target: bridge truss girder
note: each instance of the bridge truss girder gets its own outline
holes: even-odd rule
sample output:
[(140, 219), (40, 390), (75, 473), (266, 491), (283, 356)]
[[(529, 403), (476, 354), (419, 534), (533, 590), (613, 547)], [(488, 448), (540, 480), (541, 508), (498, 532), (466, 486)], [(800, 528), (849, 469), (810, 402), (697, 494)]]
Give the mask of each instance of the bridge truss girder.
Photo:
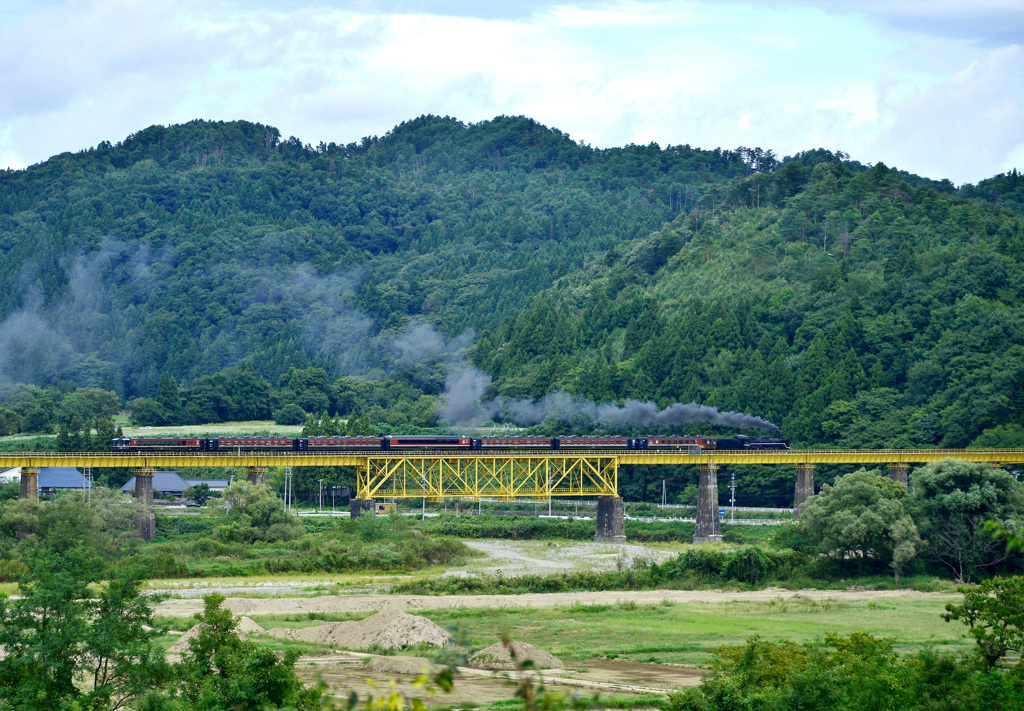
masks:
[(503, 499), (587, 496), (617, 496), (618, 459), (614, 457), (560, 455), (519, 457), (511, 456), (444, 457), (420, 455), (369, 457), (366, 468), (357, 469), (357, 498), (394, 497), (399, 498), (490, 497)]

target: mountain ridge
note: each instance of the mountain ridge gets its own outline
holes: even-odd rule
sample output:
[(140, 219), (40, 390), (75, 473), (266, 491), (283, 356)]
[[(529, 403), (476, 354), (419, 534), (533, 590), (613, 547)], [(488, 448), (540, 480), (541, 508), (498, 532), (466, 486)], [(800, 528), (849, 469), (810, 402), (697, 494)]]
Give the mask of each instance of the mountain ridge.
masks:
[[(146, 128), (124, 139), (0, 176), (0, 368), (9, 381), (45, 386), (62, 382), (152, 398), (165, 375), (183, 384), (183, 402), (229, 369), (242, 367), (274, 388), (296, 370), (322, 369), (334, 388), (329, 409), (342, 412), (345, 401), (384, 418), (396, 400), (443, 399), (452, 372), (478, 367), (487, 394), (535, 400), (557, 389), (598, 401), (698, 402), (782, 421), (793, 440), (808, 444), (853, 442), (845, 433), (864, 430), (861, 443), (882, 441), (856, 414), (875, 407), (894, 440), (916, 445), (969, 444), (991, 430), (1019, 427), (1022, 409), (1013, 397), (1020, 333), (1021, 183), (1015, 171), (961, 189), (819, 148), (781, 159), (762, 149), (702, 150), (685, 146), (595, 149), (521, 115), (467, 125), (450, 117), (420, 116), (360, 142), (311, 146), (256, 122), (200, 122)], [(995, 363), (961, 364), (946, 342), (962, 342), (968, 360), (988, 354)], [(970, 339), (970, 317), (1003, 335)], [(372, 380), (374, 394), (351, 394)]]

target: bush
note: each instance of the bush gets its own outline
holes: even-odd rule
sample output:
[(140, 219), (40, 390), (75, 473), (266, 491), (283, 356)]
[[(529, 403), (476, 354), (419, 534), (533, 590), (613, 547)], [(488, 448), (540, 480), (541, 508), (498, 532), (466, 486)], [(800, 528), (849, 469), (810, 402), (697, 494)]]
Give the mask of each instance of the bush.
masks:
[(0, 582), (14, 582), (29, 572), (26, 565), (20, 561), (16, 560), (0, 560)]
[(306, 422), (307, 415), (303, 409), (294, 403), (283, 406), (275, 415), (275, 423), (278, 425), (302, 425)]
[(724, 573), (726, 578), (749, 584), (755, 585), (770, 577), (775, 569), (775, 564), (762, 550), (756, 547), (752, 547), (743, 550), (732, 552), (726, 564)]
[(893, 652), (893, 642), (857, 632), (845, 637), (829, 633), (823, 642), (800, 645), (790, 642), (770, 642), (754, 637), (741, 647), (723, 647), (715, 650), (710, 669), (700, 686), (671, 694), (661, 707), (663, 711), (709, 711), (713, 709), (774, 709), (778, 711), (797, 711), (801, 709), (890, 709), (894, 711), (923, 711), (927, 709), (977, 710), (1021, 708), (1024, 703), (1024, 687), (1018, 674), (980, 671), (970, 659), (958, 659), (926, 650), (905, 657)]
[(177, 535), (190, 535), (211, 533), (219, 525), (219, 521), (211, 516), (203, 515), (173, 516), (157, 513), (155, 517), (158, 537), (165, 537)]

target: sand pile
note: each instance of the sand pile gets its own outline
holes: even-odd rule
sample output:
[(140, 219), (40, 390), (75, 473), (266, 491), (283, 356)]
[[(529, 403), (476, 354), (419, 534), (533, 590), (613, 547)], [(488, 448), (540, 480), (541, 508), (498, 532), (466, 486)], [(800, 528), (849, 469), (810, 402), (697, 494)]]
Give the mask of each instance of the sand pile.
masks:
[(452, 644), (452, 635), (426, 618), (410, 615), (398, 610), (384, 610), (361, 621), (332, 622), (299, 630), (285, 629), (273, 629), (266, 631), (269, 635), (356, 650), (376, 647), (388, 649), (398, 649), (423, 643), (433, 646), (442, 647)]
[(239, 617), (237, 629), (240, 636), (244, 638), (257, 635), (264, 634), (265, 630), (257, 623), (247, 616)]
[(391, 657), (379, 656), (371, 659), (365, 668), (369, 671), (378, 673), (395, 674), (418, 676), (426, 671), (428, 672), (434, 667), (428, 659), (420, 657), (405, 657), (401, 656)]
[(499, 642), (491, 645), (478, 652), (469, 659), (469, 666), (474, 668), (500, 670), (515, 670), (525, 661), (531, 661), (534, 669), (564, 669), (564, 663), (556, 657), (527, 643), (512, 642), (511, 647), (514, 654), (514, 658), (508, 647)]
[(183, 654), (189, 651), (189, 642), (193, 639), (197, 637), (202, 627), (202, 624), (197, 624), (181, 636), (167, 651), (168, 654)]
[[(189, 644), (191, 640), (197, 637), (203, 625), (201, 623), (194, 626), (180, 637), (166, 652), (170, 654), (184, 654), (189, 651)], [(237, 632), (242, 639), (265, 633), (264, 629), (249, 617), (243, 616), (238, 620)]]
[(307, 627), (302, 629), (272, 628), (266, 631), (267, 635), (283, 638), (334, 646), (344, 646), (343, 641), (348, 639), (356, 622), (350, 621), (342, 622), (329, 622), (322, 625)]

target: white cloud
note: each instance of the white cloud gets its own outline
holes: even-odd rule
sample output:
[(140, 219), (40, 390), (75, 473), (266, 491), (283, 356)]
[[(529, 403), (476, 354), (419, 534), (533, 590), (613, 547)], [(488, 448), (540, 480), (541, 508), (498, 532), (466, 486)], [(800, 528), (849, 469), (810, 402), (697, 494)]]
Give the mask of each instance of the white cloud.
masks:
[(1008, 158), (1024, 144), (1024, 50), (1017, 45), (991, 51), (982, 59), (975, 61), (946, 81), (888, 107), (894, 118), (890, 126), (878, 139), (875, 149), (880, 159), (933, 176), (957, 176), (960, 180), (973, 182), (1017, 165), (1008, 165)]
[[(0, 161), (16, 167), (127, 135), (154, 123), (175, 123), (197, 118), (253, 120), (272, 124), (306, 142), (352, 142), (424, 113), (449, 114), (469, 122), (504, 114), (525, 114), (597, 146), (650, 142), (715, 146), (759, 145), (782, 154), (819, 146), (844, 150), (866, 162), (882, 161), (962, 183), (1000, 171), (1024, 140), (1020, 133), (1021, 45), (992, 46), (1000, 34), (1020, 29), (1022, 13), (1016, 3), (982, 0), (977, 16), (967, 19), (966, 3), (858, 0), (839, 6), (819, 0), (711, 2), (548, 2), (528, 0), (488, 4), (461, 2), (320, 2), (207, 3), (196, 0), (87, 0), (74, 3), (25, 4), (0, 19)], [(965, 40), (950, 28), (959, 22), (982, 28)], [(942, 157), (934, 147), (956, 145)], [(919, 32), (908, 17), (931, 29)]]

